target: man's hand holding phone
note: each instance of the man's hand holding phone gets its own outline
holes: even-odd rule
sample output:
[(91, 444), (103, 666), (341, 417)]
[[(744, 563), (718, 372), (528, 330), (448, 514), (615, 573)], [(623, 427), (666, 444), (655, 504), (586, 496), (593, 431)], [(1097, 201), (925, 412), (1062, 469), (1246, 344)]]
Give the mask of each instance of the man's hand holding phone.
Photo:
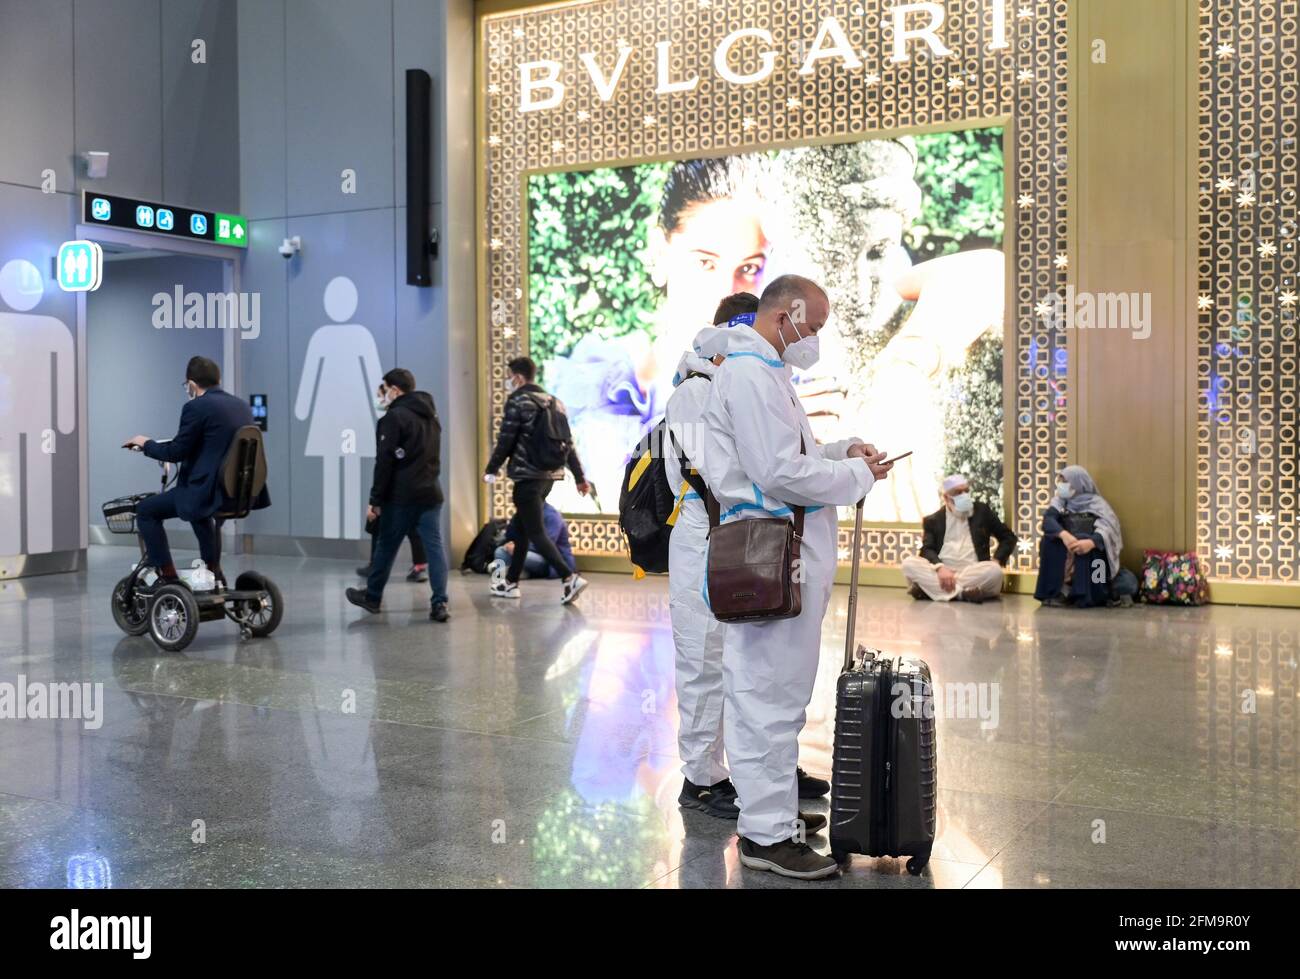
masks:
[(872, 443), (858, 443), (849, 447), (848, 458), (858, 457), (864, 459), (876, 480), (886, 479), (896, 461), (911, 454), (910, 452), (892, 459), (887, 458), (886, 452), (878, 451)]

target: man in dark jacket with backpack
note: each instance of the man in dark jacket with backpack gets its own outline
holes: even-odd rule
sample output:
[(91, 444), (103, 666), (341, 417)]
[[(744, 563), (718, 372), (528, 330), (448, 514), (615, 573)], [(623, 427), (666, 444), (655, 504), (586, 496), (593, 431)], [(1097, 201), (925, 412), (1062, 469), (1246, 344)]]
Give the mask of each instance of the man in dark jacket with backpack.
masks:
[(572, 440), (562, 404), (535, 383), (536, 366), (530, 358), (522, 357), (509, 361), (509, 393), (496, 445), (485, 469), (485, 477), (493, 478), (508, 457), (507, 475), (513, 482), (513, 501), (525, 534), (516, 546), (504, 580), (493, 581), (490, 589), (492, 596), (515, 599), (520, 597), (518, 585), (531, 546), (541, 554), (563, 581), (562, 603), (571, 604), (588, 584), (560, 554), (553, 540), (546, 534), (543, 511), (545, 500), (555, 482), (563, 479), (565, 466), (572, 472), (580, 494), (586, 495), (590, 490)]
[(377, 426), (377, 451), (367, 517), (379, 521), (366, 589), (349, 588), (346, 593), (348, 601), (373, 613), (380, 611), (383, 592), (402, 540), (413, 531), (422, 539), (427, 553), (431, 598), (430, 619), (441, 622), (448, 621), (447, 562), (441, 539), (440, 516), (444, 499), (439, 480), (441, 427), (434, 402), (428, 393), (415, 390), (415, 380), (411, 372), (397, 367), (383, 376), (387, 409)]

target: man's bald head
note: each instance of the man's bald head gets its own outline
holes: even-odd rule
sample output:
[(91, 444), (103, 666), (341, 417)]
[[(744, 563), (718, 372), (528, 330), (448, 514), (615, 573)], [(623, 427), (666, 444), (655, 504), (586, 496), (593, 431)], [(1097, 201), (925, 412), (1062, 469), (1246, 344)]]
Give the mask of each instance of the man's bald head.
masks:
[(830, 301), (824, 289), (811, 279), (796, 275), (783, 275), (772, 281), (762, 293), (754, 329), (768, 340), (779, 353), (798, 338), (816, 334), (824, 325), (830, 315)]

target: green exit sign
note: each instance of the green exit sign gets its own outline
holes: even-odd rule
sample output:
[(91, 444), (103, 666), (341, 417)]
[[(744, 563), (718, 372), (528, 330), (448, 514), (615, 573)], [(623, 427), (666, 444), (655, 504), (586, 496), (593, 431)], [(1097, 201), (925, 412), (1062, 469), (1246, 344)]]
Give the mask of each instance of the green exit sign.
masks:
[(215, 243), (240, 247), (248, 247), (248, 238), (247, 219), (243, 216), (227, 214), (217, 212), (214, 216), (214, 223), (213, 230)]

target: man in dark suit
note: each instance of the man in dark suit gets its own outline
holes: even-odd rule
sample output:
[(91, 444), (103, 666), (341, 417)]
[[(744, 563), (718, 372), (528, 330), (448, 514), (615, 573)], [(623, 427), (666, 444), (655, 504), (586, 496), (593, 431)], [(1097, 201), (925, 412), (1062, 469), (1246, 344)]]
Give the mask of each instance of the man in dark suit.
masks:
[[(220, 567), (220, 524), (213, 516), (232, 505), (221, 482), (221, 468), (238, 428), (255, 423), (249, 405), (220, 389), (220, 369), (214, 361), (197, 355), (187, 363), (185, 387), (190, 399), (182, 410), (178, 432), (170, 441), (159, 442), (141, 434), (133, 437), (123, 447), (140, 449), (146, 456), (164, 462), (179, 463), (181, 467), (175, 486), (141, 502), (137, 509), (137, 528), (145, 543), (148, 559), (158, 571), (161, 584), (175, 581), (178, 577), (162, 522), (175, 517), (189, 521), (198, 541), (202, 560), (222, 585), (226, 582)], [(253, 510), (269, 506), (269, 496), (265, 488), (254, 503)]]
[[(944, 507), (923, 519), (924, 536), (920, 556), (904, 559), (902, 570), (914, 598), (944, 601), (956, 599), (977, 602), (997, 596), (1003, 587), (1004, 568), (1017, 543), (1017, 537), (987, 504), (974, 501), (970, 494), (968, 480), (964, 475), (951, 475), (944, 480), (941, 492)], [(990, 560), (990, 539), (998, 540), (998, 550)]]

